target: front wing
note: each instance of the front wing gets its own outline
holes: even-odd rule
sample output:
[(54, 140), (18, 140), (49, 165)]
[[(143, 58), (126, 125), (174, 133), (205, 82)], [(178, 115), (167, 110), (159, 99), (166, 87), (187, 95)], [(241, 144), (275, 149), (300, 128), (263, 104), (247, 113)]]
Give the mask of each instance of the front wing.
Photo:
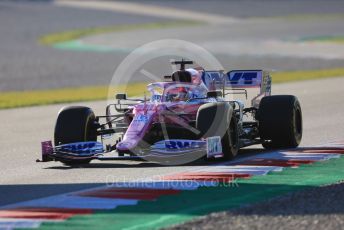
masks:
[(169, 158), (181, 156), (189, 154), (197, 153), (201, 155), (205, 155), (209, 158), (223, 156), (221, 141), (219, 135), (214, 137), (210, 137), (203, 140), (194, 140), (176, 139), (159, 141), (153, 145), (147, 150), (141, 150), (138, 154), (127, 156), (120, 156), (114, 151), (107, 151), (103, 148), (103, 144), (99, 142), (80, 142), (61, 145), (54, 147), (51, 141), (45, 141), (41, 143), (42, 149), (41, 155), (43, 160), (36, 160), (41, 162), (54, 161), (78, 161), (93, 160), (95, 159), (104, 161), (109, 160), (145, 160), (154, 161), (155, 158), (158, 162), (160, 158)]

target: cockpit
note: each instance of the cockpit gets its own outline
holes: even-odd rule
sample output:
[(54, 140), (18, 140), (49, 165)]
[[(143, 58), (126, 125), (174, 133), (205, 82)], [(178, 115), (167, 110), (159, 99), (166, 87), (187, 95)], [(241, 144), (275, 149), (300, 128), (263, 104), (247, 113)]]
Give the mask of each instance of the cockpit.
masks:
[(171, 102), (188, 101), (188, 100), (193, 98), (202, 97), (203, 95), (204, 94), (200, 95), (200, 91), (199, 86), (188, 83), (173, 83), (160, 82), (156, 83), (153, 83), (149, 85), (148, 86), (148, 90), (150, 91), (151, 95), (151, 102)]

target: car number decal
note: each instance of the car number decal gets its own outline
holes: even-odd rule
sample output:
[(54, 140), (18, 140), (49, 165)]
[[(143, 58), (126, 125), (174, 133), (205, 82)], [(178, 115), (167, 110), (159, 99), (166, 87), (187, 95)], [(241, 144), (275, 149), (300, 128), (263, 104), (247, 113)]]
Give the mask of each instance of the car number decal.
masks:
[(215, 137), (211, 137), (207, 138), (207, 158), (215, 157), (220, 156), (224, 155), (223, 154), (221, 141), (221, 137), (219, 136), (213, 136)]

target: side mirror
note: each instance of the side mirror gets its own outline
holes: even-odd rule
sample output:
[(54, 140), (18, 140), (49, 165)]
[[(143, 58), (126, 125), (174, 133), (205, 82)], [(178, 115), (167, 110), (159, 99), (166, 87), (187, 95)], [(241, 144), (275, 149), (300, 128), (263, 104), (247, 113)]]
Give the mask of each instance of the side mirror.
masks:
[(126, 100), (127, 99), (127, 95), (124, 93), (118, 93), (120, 94), (116, 94), (116, 99), (121, 100)]
[(210, 91), (208, 92), (207, 93), (207, 97), (210, 98), (222, 97), (222, 92), (220, 91)]

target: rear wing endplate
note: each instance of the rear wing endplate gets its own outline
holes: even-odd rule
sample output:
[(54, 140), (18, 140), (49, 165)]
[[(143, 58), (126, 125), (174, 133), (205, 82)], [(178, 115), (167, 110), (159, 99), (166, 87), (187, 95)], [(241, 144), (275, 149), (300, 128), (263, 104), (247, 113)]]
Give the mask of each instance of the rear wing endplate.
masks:
[(271, 95), (271, 79), (270, 75), (268, 71), (260, 70), (233, 70), (226, 73), (222, 71), (205, 71), (202, 78), (209, 90), (223, 90), (223, 95), (234, 94), (238, 94), (238, 91), (242, 90), (247, 96), (247, 89), (254, 88), (260, 89), (258, 95), (254, 97), (251, 101), (252, 107), (258, 107), (260, 100), (262, 97)]

